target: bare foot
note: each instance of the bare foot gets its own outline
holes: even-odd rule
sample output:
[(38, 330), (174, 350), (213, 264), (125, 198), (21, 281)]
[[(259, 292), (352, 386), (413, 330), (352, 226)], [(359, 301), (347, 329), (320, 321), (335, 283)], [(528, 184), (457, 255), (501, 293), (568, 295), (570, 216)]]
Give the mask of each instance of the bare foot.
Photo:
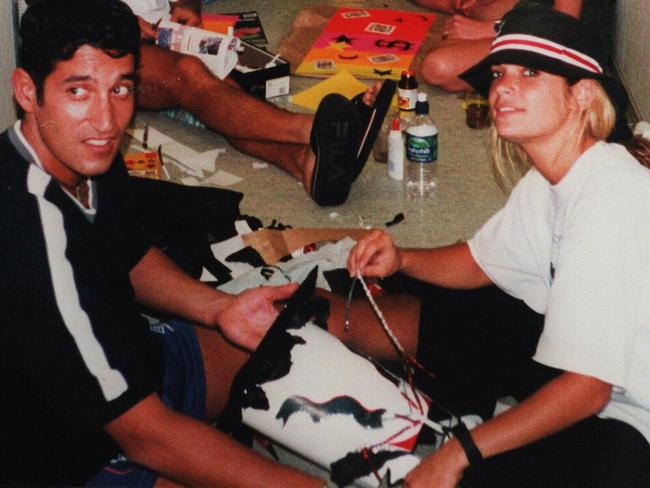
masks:
[(302, 169), (302, 175), (300, 180), (306, 192), (310, 194), (310, 187), (315, 167), (316, 157), (314, 153), (309, 145), (305, 145), (302, 154), (302, 161), (301, 165)]

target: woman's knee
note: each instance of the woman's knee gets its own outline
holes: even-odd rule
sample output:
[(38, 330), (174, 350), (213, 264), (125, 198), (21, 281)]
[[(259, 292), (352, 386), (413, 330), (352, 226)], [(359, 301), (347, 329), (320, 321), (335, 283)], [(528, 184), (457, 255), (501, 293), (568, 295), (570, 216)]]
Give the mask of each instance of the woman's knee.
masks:
[(449, 56), (445, 53), (438, 50), (431, 50), (425, 57), (421, 69), (421, 76), (428, 84), (442, 88), (448, 91), (457, 91), (462, 90), (465, 86), (464, 82), (457, 77), (461, 70), (457, 63)]

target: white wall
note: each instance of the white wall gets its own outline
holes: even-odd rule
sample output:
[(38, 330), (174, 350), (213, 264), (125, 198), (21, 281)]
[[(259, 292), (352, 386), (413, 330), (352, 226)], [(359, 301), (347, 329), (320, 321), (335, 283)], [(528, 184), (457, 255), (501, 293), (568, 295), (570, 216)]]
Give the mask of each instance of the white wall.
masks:
[(615, 63), (622, 80), (628, 89), (633, 107), (641, 119), (650, 121), (650, 0), (617, 0), (616, 5), (616, 22), (614, 36), (614, 44), (615, 48), (614, 55)]
[(16, 116), (14, 106), (10, 80), (15, 63), (14, 28), (14, 21), (12, 2), (8, 0), (0, 0), (0, 132), (7, 127), (14, 121)]

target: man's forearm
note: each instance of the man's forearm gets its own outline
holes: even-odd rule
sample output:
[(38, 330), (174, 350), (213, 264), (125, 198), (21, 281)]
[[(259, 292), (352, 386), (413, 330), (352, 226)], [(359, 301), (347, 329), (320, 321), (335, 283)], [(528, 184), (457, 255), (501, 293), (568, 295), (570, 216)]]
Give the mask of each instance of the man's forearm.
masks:
[(129, 459), (143, 465), (169, 479), (187, 486), (196, 487), (212, 487), (219, 486), (255, 488), (280, 487), (293, 488), (322, 487), (324, 482), (299, 471), (261, 457), (208, 424), (180, 414), (166, 407), (156, 395), (151, 395), (109, 424), (105, 429), (122, 448)]
[(130, 278), (136, 294), (136, 299), (140, 304), (153, 309), (187, 319), (193, 322), (205, 325), (212, 325), (216, 310), (221, 306), (225, 307), (231, 296), (212, 288), (188, 275), (181, 269), (160, 249), (152, 247), (134, 268), (130, 271)]

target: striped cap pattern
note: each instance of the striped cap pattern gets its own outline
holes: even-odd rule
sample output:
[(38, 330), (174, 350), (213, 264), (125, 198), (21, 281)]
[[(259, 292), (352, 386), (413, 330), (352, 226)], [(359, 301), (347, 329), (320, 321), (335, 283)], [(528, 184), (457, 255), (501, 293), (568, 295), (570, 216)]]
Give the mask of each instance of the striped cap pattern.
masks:
[(535, 53), (552, 58), (599, 75), (603, 73), (603, 69), (599, 63), (593, 58), (583, 53), (543, 38), (531, 35), (521, 34), (507, 34), (495, 38), (492, 44), (491, 54), (501, 51), (508, 50), (521, 50)]

